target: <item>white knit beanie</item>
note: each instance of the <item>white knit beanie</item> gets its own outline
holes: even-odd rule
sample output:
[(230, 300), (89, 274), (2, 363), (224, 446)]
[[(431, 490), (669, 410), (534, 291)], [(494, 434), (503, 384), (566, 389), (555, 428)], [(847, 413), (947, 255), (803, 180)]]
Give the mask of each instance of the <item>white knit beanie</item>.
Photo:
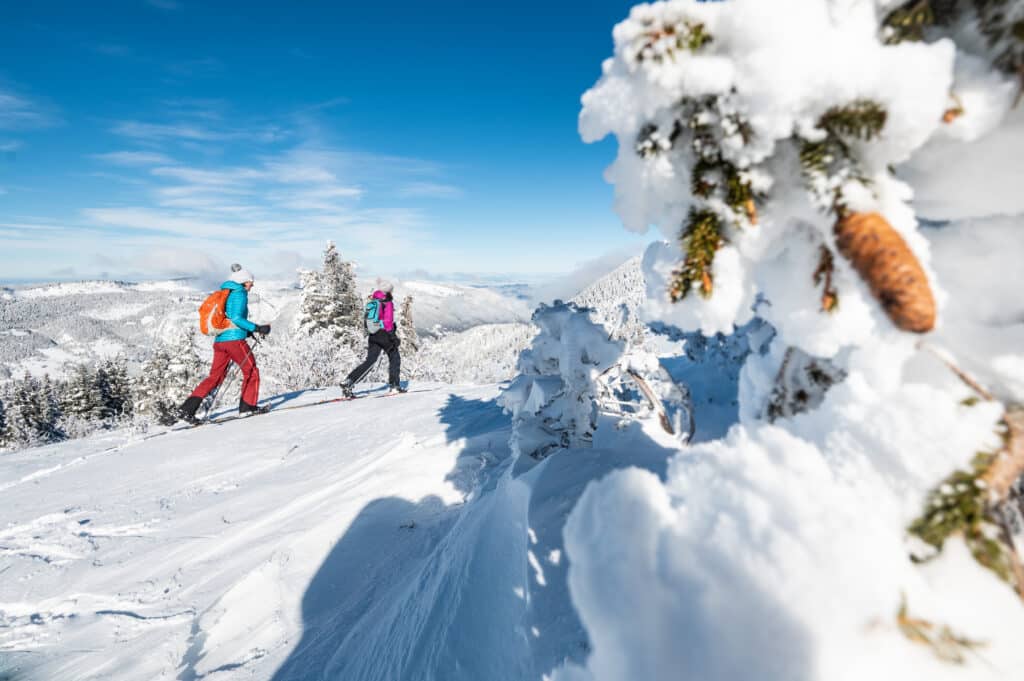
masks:
[(237, 263), (231, 266), (232, 273), (229, 278), (229, 280), (239, 284), (255, 281), (253, 275), (247, 270), (243, 268)]
[(393, 289), (393, 285), (390, 281), (378, 279), (378, 284), (377, 289), (385, 293), (392, 293)]

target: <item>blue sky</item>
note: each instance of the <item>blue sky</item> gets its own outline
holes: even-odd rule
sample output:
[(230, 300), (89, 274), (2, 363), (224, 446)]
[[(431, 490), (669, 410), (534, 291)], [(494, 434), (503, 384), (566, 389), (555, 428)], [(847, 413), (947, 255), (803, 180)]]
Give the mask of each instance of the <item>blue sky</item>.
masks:
[(529, 0), (506, 4), (455, 2), (200, 2), (196, 0), (116, 0), (6, 3), (0, 13), (0, 280), (93, 277), (143, 278), (217, 271), (233, 260), (274, 276), (316, 261), (329, 238), (365, 272), (394, 275), (420, 270), (443, 276), (464, 273), (517, 277), (556, 274), (614, 250), (638, 249), (646, 239), (624, 231), (611, 209), (612, 191), (601, 176), (616, 152), (612, 141), (585, 146), (576, 131), (580, 95), (599, 78), (601, 61), (612, 53), (611, 27), (627, 15), (630, 3), (599, 0), (554, 3)]

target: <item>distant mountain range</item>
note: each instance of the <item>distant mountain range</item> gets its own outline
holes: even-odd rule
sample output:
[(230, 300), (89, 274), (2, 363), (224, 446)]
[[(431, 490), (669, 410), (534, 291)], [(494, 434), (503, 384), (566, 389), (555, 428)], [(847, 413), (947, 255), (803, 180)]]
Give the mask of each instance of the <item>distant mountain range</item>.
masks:
[[(195, 325), (196, 309), (207, 291), (198, 289), (194, 280), (178, 279), (152, 282), (89, 281), (9, 286), (0, 287), (0, 381), (29, 372), (35, 375), (61, 376), (69, 365), (122, 354), (133, 365), (141, 364), (155, 343)], [(475, 285), (414, 280), (394, 282), (396, 300), (412, 295), (414, 324), (428, 346), (432, 341), (439, 344), (429, 355), (441, 363), (432, 374), (458, 382), (504, 380), (513, 368), (519, 351), (530, 343), (531, 291), (529, 285)], [(572, 301), (596, 309), (602, 318), (613, 321), (621, 317), (622, 304), (634, 314), (644, 294), (639, 258), (632, 258), (580, 291)], [(288, 281), (258, 281), (250, 297), (250, 317), (289, 329), (300, 305), (301, 291)], [(359, 287), (369, 292), (374, 282), (365, 280)]]

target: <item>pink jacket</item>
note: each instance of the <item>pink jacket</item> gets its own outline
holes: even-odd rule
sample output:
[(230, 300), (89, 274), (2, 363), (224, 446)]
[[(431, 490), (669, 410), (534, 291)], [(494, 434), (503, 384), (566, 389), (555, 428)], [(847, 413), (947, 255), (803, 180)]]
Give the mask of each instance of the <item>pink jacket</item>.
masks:
[(372, 295), (373, 298), (379, 300), (385, 300), (381, 311), (380, 318), (385, 330), (391, 332), (395, 330), (394, 319), (394, 305), (392, 300), (386, 300), (387, 294), (377, 289)]

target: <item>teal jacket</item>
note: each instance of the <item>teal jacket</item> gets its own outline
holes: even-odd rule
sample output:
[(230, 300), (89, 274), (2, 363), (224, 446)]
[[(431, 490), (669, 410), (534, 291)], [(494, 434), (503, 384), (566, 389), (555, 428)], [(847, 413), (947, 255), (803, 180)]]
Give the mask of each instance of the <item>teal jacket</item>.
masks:
[(249, 332), (254, 332), (258, 326), (248, 320), (248, 294), (243, 285), (230, 281), (222, 283), (220, 288), (232, 290), (225, 303), (225, 315), (237, 328), (230, 329), (216, 336), (214, 343), (241, 340), (246, 339)]

